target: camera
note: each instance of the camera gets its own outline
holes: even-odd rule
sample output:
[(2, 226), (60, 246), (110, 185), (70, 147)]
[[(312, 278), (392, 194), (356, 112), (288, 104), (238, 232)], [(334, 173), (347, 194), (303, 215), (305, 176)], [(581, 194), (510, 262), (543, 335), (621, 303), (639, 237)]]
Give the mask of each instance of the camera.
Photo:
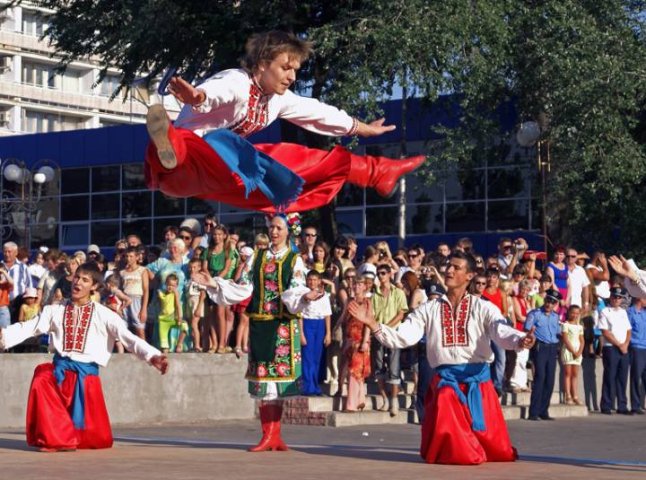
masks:
[(518, 242), (514, 243), (514, 247), (517, 251), (521, 251), (526, 249), (525, 244), (521, 242)]

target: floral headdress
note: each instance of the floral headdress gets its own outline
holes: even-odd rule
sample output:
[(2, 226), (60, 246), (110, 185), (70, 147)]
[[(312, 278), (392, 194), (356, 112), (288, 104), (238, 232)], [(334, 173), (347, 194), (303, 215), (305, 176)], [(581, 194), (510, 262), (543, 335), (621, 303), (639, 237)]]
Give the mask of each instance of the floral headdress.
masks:
[(277, 213), (273, 215), (266, 215), (266, 222), (268, 227), (274, 217), (278, 217), (282, 218), (285, 222), (288, 228), (289, 232), (292, 236), (299, 236), (301, 233), (301, 223), (300, 214), (296, 212), (291, 213)]

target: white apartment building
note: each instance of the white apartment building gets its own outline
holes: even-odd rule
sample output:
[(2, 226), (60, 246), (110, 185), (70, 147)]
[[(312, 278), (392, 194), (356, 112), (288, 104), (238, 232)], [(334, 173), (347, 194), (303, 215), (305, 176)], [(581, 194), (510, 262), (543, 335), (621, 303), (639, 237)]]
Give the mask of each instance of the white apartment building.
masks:
[[(0, 12), (0, 136), (7, 135), (73, 130), (131, 123), (141, 123), (145, 120), (146, 104), (159, 103), (157, 96), (139, 88), (126, 96), (121, 95), (110, 102), (110, 97), (119, 83), (119, 70), (111, 70), (99, 85), (95, 85), (99, 75), (100, 64), (90, 59), (71, 63), (63, 75), (55, 72), (58, 60), (47, 40), (40, 40), (41, 36), (47, 29), (47, 17), (51, 12), (24, 2), (19, 6)], [(178, 110), (177, 103), (167, 98), (165, 102), (170, 110)], [(8, 1), (0, 0), (0, 6), (7, 5)]]

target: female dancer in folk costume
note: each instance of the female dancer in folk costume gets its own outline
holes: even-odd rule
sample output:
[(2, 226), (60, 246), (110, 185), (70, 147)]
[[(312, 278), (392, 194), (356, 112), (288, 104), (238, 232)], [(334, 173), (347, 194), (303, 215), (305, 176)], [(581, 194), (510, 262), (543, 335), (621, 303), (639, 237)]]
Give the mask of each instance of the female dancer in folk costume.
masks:
[(491, 341), (508, 350), (530, 349), (535, 342), (534, 329), (524, 333), (509, 327), (496, 306), (467, 293), (467, 287), (476, 273), (475, 260), (468, 254), (457, 252), (450, 257), (446, 273), (447, 294), (437, 299), (424, 303), (414, 310), (396, 329), (377, 323), (371, 314), (352, 301), (347, 308), (349, 313), (369, 327), (377, 341), (390, 348), (405, 348), (416, 344), (426, 334), (426, 350), (429, 363), (436, 373), (425, 397), (425, 411), (420, 452), (426, 462), (448, 464), (479, 464), (485, 462), (499, 462), (514, 461), (517, 457), (516, 449), (512, 446), (496, 392), (491, 381), (489, 364), (493, 361)]
[(102, 283), (102, 274), (93, 263), (87, 263), (77, 268), (72, 281), (71, 300), (61, 305), (45, 306), (40, 315), (32, 320), (12, 325), (0, 330), (0, 350), (12, 347), (34, 336), (49, 334), (55, 353), (53, 363), (42, 364), (36, 367), (30, 388), (27, 409), (27, 443), (44, 451), (110, 448), (113, 442), (111, 429), (98, 373), (99, 367), (107, 365), (116, 340), (120, 341), (127, 349), (139, 358), (144, 360), (164, 374), (168, 366), (166, 358), (161, 352), (130, 332), (123, 319), (106, 307), (91, 300), (91, 296)]
[(205, 272), (194, 275), (194, 281), (207, 286), (207, 292), (213, 301), (219, 305), (230, 305), (238, 303), (252, 295), (247, 311), (249, 318), (250, 351), (248, 357), (248, 367), (246, 377), (249, 382), (249, 394), (261, 401), (259, 409), (263, 435), (259, 444), (249, 450), (254, 452), (270, 450), (288, 450), (281, 437), (280, 426), (284, 397), (299, 395), (301, 391), (301, 354), (299, 314), (307, 304), (322, 298), (323, 292), (311, 291), (305, 286), (306, 268), (300, 255), (290, 247), (289, 234), (298, 235), (300, 228), (298, 214), (281, 214), (272, 217), (269, 224), (270, 247), (265, 250), (256, 251), (254, 256), (248, 260), (239, 283), (217, 277), (212, 278)]
[(205, 198), (248, 209), (267, 212), (284, 211), (293, 212), (314, 209), (329, 203), (346, 182), (362, 187), (374, 187), (381, 196), (388, 196), (396, 186), (398, 178), (414, 170), (425, 160), (424, 155), (395, 161), (384, 157), (358, 156), (339, 146), (329, 151), (314, 149), (288, 143), (252, 145), (244, 138), (262, 129), (279, 117), (313, 132), (330, 136), (375, 136), (394, 130), (395, 126), (385, 126), (383, 118), (366, 125), (343, 111), (313, 99), (299, 96), (289, 90), (301, 65), (311, 54), (311, 45), (288, 33), (273, 31), (253, 36), (247, 43), (243, 68), (221, 71), (195, 88), (181, 78), (175, 77), (169, 81), (169, 90), (184, 106), (173, 126), (161, 105), (151, 106), (147, 118), (147, 127), (152, 141), (146, 152), (146, 175), (149, 188), (158, 189), (171, 196)]

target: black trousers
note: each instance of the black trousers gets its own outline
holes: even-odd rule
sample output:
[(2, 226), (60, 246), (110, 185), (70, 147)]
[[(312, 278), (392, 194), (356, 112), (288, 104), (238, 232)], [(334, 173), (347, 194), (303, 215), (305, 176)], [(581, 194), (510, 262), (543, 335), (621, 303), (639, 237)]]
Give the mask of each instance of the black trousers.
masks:
[(603, 365), (604, 369), (603, 374), (602, 394), (600, 408), (602, 412), (610, 412), (613, 408), (615, 404), (615, 398), (617, 403), (617, 411), (622, 412), (627, 411), (627, 397), (626, 392), (630, 362), (630, 358), (628, 354), (624, 354), (615, 346), (603, 346)]
[(529, 413), (529, 417), (546, 416), (549, 414), (549, 407), (555, 381), (555, 375), (558, 351), (558, 343), (550, 344), (537, 341), (530, 354), (534, 367), (534, 377), (531, 395)]

